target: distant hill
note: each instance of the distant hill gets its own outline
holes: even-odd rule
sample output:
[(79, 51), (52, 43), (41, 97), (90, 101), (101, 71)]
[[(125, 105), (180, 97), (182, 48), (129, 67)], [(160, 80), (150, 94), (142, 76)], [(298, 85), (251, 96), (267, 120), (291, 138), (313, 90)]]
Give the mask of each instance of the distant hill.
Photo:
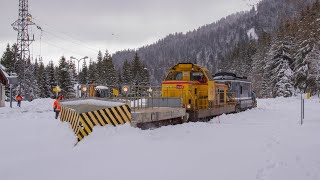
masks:
[[(151, 74), (151, 79), (154, 84), (160, 84), (167, 70), (176, 63), (183, 62), (190, 62), (199, 64), (205, 66), (213, 73), (221, 71), (230, 71), (244, 76), (252, 77), (254, 58), (260, 50), (259, 44), (262, 41), (271, 41), (266, 45), (267, 49), (271, 46), (271, 42), (279, 30), (281, 25), (288, 21), (291, 21), (300, 15), (302, 10), (312, 4), (315, 0), (263, 0), (257, 5), (257, 9), (253, 8), (249, 11), (236, 13), (231, 15), (211, 24), (208, 24), (186, 33), (177, 33), (171, 34), (153, 44), (139, 48), (137, 51), (141, 59), (147, 66)], [(125, 60), (133, 60), (135, 50), (127, 50), (113, 53), (113, 60), (116, 66), (120, 67)]]

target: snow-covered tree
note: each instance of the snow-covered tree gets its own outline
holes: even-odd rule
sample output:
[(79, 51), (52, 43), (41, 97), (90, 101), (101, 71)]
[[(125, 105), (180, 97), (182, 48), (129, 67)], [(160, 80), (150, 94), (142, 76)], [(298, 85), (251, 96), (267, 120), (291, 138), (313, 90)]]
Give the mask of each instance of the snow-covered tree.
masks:
[(96, 69), (96, 63), (91, 60), (90, 60), (89, 64), (88, 73), (88, 79), (89, 83), (95, 82), (96, 80), (96, 75), (95, 77)]
[(124, 84), (130, 84), (132, 79), (132, 75), (133, 77), (132, 73), (130, 63), (129, 64), (127, 60), (126, 59), (123, 65), (122, 72), (122, 80)]
[(39, 90), (38, 95), (40, 98), (46, 98), (51, 96), (53, 94), (49, 92), (51, 91), (50, 90), (49, 81), (47, 80), (47, 76), (46, 74), (44, 65), (42, 61), (41, 60), (39, 67), (37, 75), (37, 83), (39, 87), (38, 86)]
[(85, 60), (84, 59), (81, 72), (79, 74), (79, 80), (80, 84), (87, 84), (88, 80), (88, 68)]
[(274, 44), (271, 48), (272, 57), (271, 62), (272, 62), (270, 79), (273, 87), (272, 91), (274, 97), (282, 96), (286, 97), (290, 97), (294, 94), (293, 79), (293, 72), (290, 66), (291, 66), (293, 60), (289, 51), (290, 51), (290, 47), (291, 45), (286, 42), (279, 42)]
[(61, 57), (58, 68), (57, 77), (58, 85), (59, 85), (61, 89), (61, 93), (66, 97), (69, 98), (73, 98), (75, 97), (75, 93), (74, 84), (72, 77), (72, 69), (70, 69), (70, 64), (66, 61), (65, 57)]
[(95, 75), (96, 83), (101, 85), (106, 83), (105, 78), (104, 80), (105, 74), (105, 70), (103, 60), (103, 56), (100, 50), (97, 57), (97, 61)]
[[(53, 62), (54, 61), (50, 61), (48, 65), (46, 66), (46, 70), (47, 82), (49, 86), (49, 90), (51, 93), (53, 89), (57, 84), (55, 73), (55, 68)], [(53, 94), (49, 95), (52, 96), (52, 95)]]

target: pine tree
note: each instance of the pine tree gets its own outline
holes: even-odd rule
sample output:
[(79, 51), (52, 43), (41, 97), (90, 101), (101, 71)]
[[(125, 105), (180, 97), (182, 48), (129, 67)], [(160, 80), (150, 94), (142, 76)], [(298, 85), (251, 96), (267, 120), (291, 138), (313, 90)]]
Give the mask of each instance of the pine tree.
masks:
[(88, 78), (89, 83), (95, 82), (96, 80), (95, 74), (96, 72), (96, 63), (91, 60), (90, 59), (88, 71), (88, 76), (89, 80)]
[(36, 57), (35, 62), (32, 66), (33, 66), (33, 74), (32, 72), (34, 79), (34, 84), (36, 84), (34, 88), (33, 89), (34, 95), (35, 93), (35, 98), (41, 97), (39, 96), (40, 94), (40, 87), (38, 79), (39, 71), (39, 65), (38, 60)]
[(39, 87), (39, 97), (42, 98), (47, 98), (51, 96), (52, 94), (50, 92), (50, 87), (47, 79), (47, 75), (46, 74), (44, 65), (42, 61), (41, 60), (39, 67), (37, 75), (37, 83)]
[(57, 82), (55, 76), (56, 78), (55, 73), (55, 68), (53, 62), (54, 61), (50, 61), (48, 65), (47, 64), (46, 68), (45, 72), (46, 70), (47, 81), (49, 88), (50, 96), (54, 95), (51, 93), (54, 87), (57, 86)]
[[(9, 74), (11, 73), (15, 73), (16, 71), (15, 63), (16, 61), (15, 57), (16, 51), (15, 52), (16, 46), (17, 45), (13, 45), (11, 49), (9, 44), (8, 43), (5, 51), (0, 60), (0, 63), (6, 68), (6, 72)], [(5, 87), (5, 92), (6, 96), (10, 97), (10, 89), (7, 85), (7, 87)], [(13, 96), (16, 96), (16, 91), (14, 89), (13, 93)]]
[(141, 71), (140, 70), (141, 74), (140, 72), (141, 76), (141, 80), (140, 85), (143, 86), (149, 86), (150, 84), (150, 75), (148, 69), (145, 65), (143, 65)]
[(5, 67), (7, 72), (9, 73), (11, 72), (15, 72), (15, 59), (13, 49), (11, 49), (9, 44), (8, 43), (5, 51), (1, 59), (0, 58), (0, 63)]
[(88, 68), (85, 60), (84, 59), (81, 72), (79, 74), (79, 80), (80, 84), (87, 84), (88, 82)]
[(65, 58), (65, 57), (62, 56), (59, 62), (59, 65), (57, 71), (57, 77), (58, 85), (59, 85), (61, 89), (61, 93), (67, 98), (74, 98), (75, 96), (75, 91), (74, 86), (75, 82), (73, 82), (73, 76), (72, 78), (73, 72), (72, 74), (72, 69), (70, 69), (70, 63), (69, 65)]
[(290, 66), (291, 66), (293, 60), (289, 51), (290, 51), (290, 47), (291, 45), (286, 42), (279, 42), (279, 44), (275, 44), (271, 49), (272, 52), (274, 50), (273, 58), (271, 60), (273, 64), (272, 63), (272, 68), (271, 72), (272, 72), (271, 80), (273, 87), (273, 96), (277, 97), (278, 96), (290, 97), (294, 94), (293, 79), (293, 72)]
[(319, 86), (318, 88), (317, 80), (319, 80), (320, 55), (320, 51), (319, 46), (315, 46), (306, 56), (296, 70), (295, 76), (296, 80), (296, 84), (297, 88), (299, 88), (301, 92), (309, 92), (313, 94), (317, 93)]
[(103, 59), (104, 70), (105, 68), (104, 80), (105, 80), (107, 85), (114, 85), (118, 83), (118, 79), (112, 59), (111, 55), (109, 54), (107, 50), (106, 51), (105, 55)]
[(143, 68), (143, 67), (140, 61), (138, 54), (136, 53), (132, 62), (131, 66), (132, 80), (132, 84), (135, 85), (139, 85), (141, 81), (142, 77), (141, 76), (141, 71)]
[(121, 70), (119, 68), (118, 73), (118, 84), (122, 84), (123, 82)]
[[(253, 89), (256, 93), (258, 97), (262, 97), (262, 89), (266, 89), (267, 85), (265, 81), (263, 81), (264, 67), (265, 69), (266, 63), (266, 55), (270, 48), (271, 38), (270, 34), (266, 33), (262, 33), (262, 34), (258, 40), (257, 47), (257, 51), (253, 57), (252, 58), (252, 67), (251, 72), (249, 78), (252, 82)], [(264, 91), (264, 97), (266, 97), (267, 96)]]
[(309, 92), (313, 94), (317, 91), (317, 83), (316, 83), (318, 60), (316, 59), (319, 58), (319, 48), (320, 24), (318, 23), (320, 18), (320, 6), (319, 1), (316, 1), (311, 8), (308, 8), (301, 13), (302, 14), (300, 20), (298, 24), (297, 46), (295, 50), (296, 53), (294, 59), (294, 70), (295, 86), (297, 90), (304, 93)]
[(132, 71), (131, 71), (132, 69), (130, 65), (126, 59), (123, 65), (122, 74), (122, 80), (124, 84), (130, 84), (132, 80)]
[(105, 76), (105, 70), (103, 61), (103, 57), (101, 52), (100, 50), (98, 54), (97, 61), (95, 75), (96, 83), (100, 85), (105, 84), (106, 82), (104, 78)]
[(75, 90), (74, 88), (78, 81), (78, 77), (76, 72), (76, 68), (75, 61), (69, 60), (68, 64), (69, 66), (69, 72), (71, 79), (72, 89)]

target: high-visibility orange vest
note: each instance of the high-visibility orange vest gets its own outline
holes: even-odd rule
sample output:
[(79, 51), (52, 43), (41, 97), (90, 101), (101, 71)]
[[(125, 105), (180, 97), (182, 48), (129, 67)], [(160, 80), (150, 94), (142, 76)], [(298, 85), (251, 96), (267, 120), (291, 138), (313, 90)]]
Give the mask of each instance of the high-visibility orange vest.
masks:
[(22, 97), (21, 96), (17, 96), (16, 99), (17, 101), (21, 101), (22, 99)]
[(54, 102), (54, 103), (53, 107), (57, 109), (55, 110), (61, 110), (61, 107), (58, 102), (58, 100), (57, 98)]

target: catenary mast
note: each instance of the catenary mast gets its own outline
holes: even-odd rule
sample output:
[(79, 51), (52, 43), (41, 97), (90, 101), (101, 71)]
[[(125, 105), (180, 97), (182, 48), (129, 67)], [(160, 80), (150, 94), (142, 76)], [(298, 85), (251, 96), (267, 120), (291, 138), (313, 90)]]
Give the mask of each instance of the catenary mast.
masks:
[(29, 26), (34, 25), (36, 24), (32, 22), (32, 17), (28, 10), (28, 0), (19, 0), (19, 15), (18, 20), (15, 21), (12, 25), (12, 26), (14, 30), (18, 31), (17, 40), (17, 48), (16, 61), (16, 65), (15, 65), (19, 75), (20, 86), (19, 90), (21, 94), (23, 89), (24, 94), (23, 95), (27, 98), (29, 98), (30, 92), (29, 88), (30, 84), (29, 85), (30, 80), (27, 75), (33, 73), (32, 70), (30, 55), (30, 46), (31, 44), (34, 40), (34, 36), (30, 38), (29, 31)]

